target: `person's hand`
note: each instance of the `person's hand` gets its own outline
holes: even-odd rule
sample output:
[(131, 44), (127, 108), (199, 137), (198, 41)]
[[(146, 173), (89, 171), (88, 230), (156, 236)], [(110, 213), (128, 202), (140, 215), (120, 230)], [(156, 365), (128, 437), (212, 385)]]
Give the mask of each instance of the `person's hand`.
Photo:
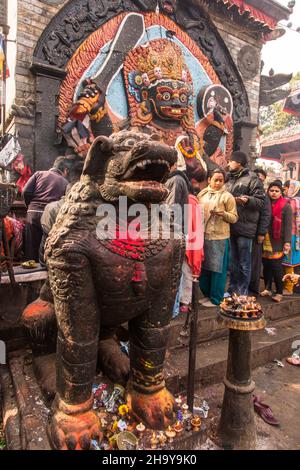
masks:
[(235, 197), (236, 204), (239, 205), (243, 205), (243, 203), (241, 197)]
[(300, 275), (294, 274), (286, 274), (283, 278), (283, 282), (287, 281), (291, 281), (294, 285), (297, 285), (300, 280)]
[(242, 203), (245, 204), (248, 202), (249, 198), (248, 196), (241, 196)]
[(223, 217), (224, 215), (224, 211), (217, 211), (213, 210), (212, 209), (211, 214), (216, 216)]
[(259, 244), (263, 244), (265, 237), (264, 235), (258, 235), (257, 238), (257, 243)]
[(291, 244), (289, 243), (285, 243), (283, 247), (283, 252), (285, 255), (289, 254), (289, 253), (291, 250)]
[(248, 196), (240, 196), (235, 198), (237, 205), (244, 205), (248, 202), (249, 198)]

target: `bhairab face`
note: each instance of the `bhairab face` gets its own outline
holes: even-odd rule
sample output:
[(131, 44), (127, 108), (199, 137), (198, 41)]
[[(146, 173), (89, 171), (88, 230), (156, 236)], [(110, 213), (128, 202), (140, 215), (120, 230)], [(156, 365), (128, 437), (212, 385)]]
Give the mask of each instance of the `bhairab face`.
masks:
[(153, 112), (160, 118), (166, 120), (181, 120), (188, 111), (191, 94), (191, 90), (185, 82), (177, 80), (164, 80), (149, 88), (149, 96), (148, 98)]

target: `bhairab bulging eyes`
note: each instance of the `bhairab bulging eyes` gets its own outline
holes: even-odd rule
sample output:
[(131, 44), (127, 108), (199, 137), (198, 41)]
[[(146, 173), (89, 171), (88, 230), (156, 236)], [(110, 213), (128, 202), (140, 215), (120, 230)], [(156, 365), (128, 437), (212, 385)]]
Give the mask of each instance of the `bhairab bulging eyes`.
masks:
[(169, 92), (165, 92), (163, 95), (163, 100), (168, 101), (171, 99), (171, 94)]
[(182, 103), (186, 103), (188, 98), (187, 99), (187, 95), (183, 94), (180, 95), (180, 100)]

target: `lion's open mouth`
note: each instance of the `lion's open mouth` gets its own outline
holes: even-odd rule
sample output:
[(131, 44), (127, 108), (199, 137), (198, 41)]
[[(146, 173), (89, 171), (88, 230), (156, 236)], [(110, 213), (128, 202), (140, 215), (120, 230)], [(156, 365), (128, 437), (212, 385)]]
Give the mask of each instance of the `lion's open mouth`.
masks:
[(128, 197), (136, 201), (160, 202), (165, 199), (168, 193), (166, 186), (162, 182), (168, 174), (170, 169), (170, 163), (169, 163), (161, 158), (153, 158), (151, 159), (143, 157), (131, 161), (127, 169), (120, 182), (120, 184)]
[(130, 164), (122, 178), (123, 181), (134, 181), (141, 182), (143, 181), (152, 182), (153, 184), (162, 182), (169, 172), (170, 168), (170, 165), (167, 161), (160, 158), (152, 159), (148, 159), (144, 158), (144, 159), (135, 160), (132, 162)]

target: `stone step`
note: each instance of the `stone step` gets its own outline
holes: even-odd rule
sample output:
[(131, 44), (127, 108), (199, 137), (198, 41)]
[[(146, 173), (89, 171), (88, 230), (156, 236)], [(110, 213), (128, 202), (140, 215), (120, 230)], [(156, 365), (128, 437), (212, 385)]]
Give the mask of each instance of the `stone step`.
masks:
[[(279, 359), (290, 355), (293, 351), (292, 346), (293, 342), (300, 339), (300, 315), (288, 319), (268, 321), (267, 327), (276, 327), (276, 336), (271, 336), (264, 330), (257, 331), (252, 333), (252, 369), (272, 362), (275, 358)], [(228, 340), (225, 336), (216, 340), (202, 343), (197, 345), (195, 383), (202, 386), (214, 384), (222, 381), (225, 376), (226, 371), (228, 348)], [(180, 348), (173, 348), (168, 350), (165, 370), (167, 385), (173, 393), (179, 393), (185, 391), (187, 387), (188, 361), (188, 347), (182, 347)]]
[[(206, 308), (200, 305), (199, 304), (197, 330), (197, 341), (201, 343), (228, 336), (228, 330), (218, 323), (216, 319), (218, 311), (218, 308)], [(259, 302), (261, 303), (267, 320), (276, 322), (286, 318), (290, 318), (299, 314), (300, 312), (300, 297), (296, 295), (285, 297), (280, 304), (265, 298), (259, 298)], [(180, 340), (180, 331), (181, 331), (186, 319), (186, 314), (179, 314), (171, 323), (171, 327), (169, 344), (169, 348), (182, 348), (182, 343)]]

